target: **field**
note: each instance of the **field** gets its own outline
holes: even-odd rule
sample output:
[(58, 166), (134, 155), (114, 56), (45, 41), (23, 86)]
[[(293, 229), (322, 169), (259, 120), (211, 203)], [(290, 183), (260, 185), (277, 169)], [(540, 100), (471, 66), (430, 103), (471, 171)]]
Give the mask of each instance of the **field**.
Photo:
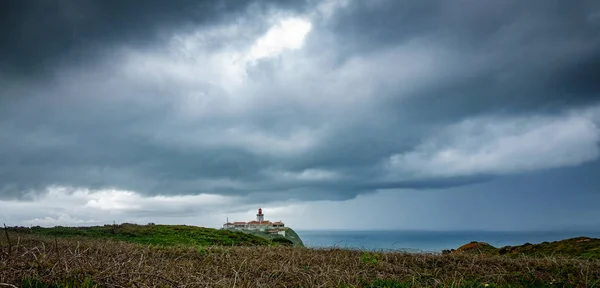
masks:
[(261, 244), (242, 246), (158, 245), (120, 241), (103, 237), (60, 237), (39, 234), (2, 231), (0, 245), (0, 286), (19, 287), (600, 287), (600, 260), (557, 257), (515, 257), (470, 253), (453, 253), (445, 255), (421, 255), (401, 253), (374, 253), (354, 250), (332, 249), (313, 249), (297, 247), (265, 245)]
[(126, 224), (83, 227), (63, 227), (59, 226), (50, 228), (36, 227), (29, 228), (21, 227), (8, 227), (8, 231), (51, 237), (69, 237), (109, 239), (119, 240), (141, 244), (170, 246), (174, 245), (195, 246), (263, 246), (285, 244), (293, 244), (288, 241), (272, 241), (274, 238), (259, 237), (255, 235), (223, 230), (193, 226), (179, 225), (140, 225), (125, 223)]

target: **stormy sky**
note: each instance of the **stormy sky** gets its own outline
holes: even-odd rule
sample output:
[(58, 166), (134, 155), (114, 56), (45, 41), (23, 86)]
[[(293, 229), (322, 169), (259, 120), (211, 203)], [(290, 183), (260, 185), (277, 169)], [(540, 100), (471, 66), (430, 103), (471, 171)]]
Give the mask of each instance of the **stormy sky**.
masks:
[(600, 4), (596, 1), (442, 1), (371, 0), (211, 1), (14, 0), (0, 2), (0, 220), (10, 225), (92, 225), (116, 222), (171, 223), (218, 227), (226, 220), (250, 221), (260, 206), (269, 220), (281, 220), (298, 229), (547, 230), (600, 228)]

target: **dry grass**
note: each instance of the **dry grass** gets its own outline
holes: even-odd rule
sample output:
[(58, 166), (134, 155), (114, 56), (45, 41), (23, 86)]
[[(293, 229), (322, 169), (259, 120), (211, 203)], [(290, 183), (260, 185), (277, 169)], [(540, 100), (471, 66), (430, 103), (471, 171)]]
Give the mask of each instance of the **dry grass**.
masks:
[(509, 287), (539, 287), (544, 285), (552, 287), (600, 287), (600, 261), (562, 258), (512, 258), (500, 256), (466, 255), (420, 255), (400, 253), (376, 253), (338, 249), (319, 249), (280, 247), (158, 247), (107, 240), (91, 239), (53, 238), (11, 233), (9, 245), (5, 235), (0, 236), (0, 283), (27, 286), (27, 278), (30, 284), (53, 283), (60, 287), (73, 287), (64, 283), (74, 283), (78, 286), (137, 287), (350, 287), (363, 287), (371, 285), (381, 287), (489, 287), (513, 285)]

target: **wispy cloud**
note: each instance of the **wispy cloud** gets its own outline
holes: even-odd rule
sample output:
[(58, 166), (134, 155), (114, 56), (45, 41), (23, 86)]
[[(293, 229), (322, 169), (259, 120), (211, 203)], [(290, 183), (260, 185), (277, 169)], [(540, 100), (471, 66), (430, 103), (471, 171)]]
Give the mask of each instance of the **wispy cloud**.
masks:
[(485, 117), (469, 119), (447, 127), (438, 134), (433, 135), (410, 151), (391, 156), (388, 164), (392, 173), (413, 175), (417, 177), (459, 176), (483, 174), (505, 174), (532, 171), (542, 169), (572, 166), (597, 159), (600, 154), (598, 145), (600, 141), (600, 128), (584, 111), (576, 110), (561, 116), (545, 116), (531, 115), (524, 117)]

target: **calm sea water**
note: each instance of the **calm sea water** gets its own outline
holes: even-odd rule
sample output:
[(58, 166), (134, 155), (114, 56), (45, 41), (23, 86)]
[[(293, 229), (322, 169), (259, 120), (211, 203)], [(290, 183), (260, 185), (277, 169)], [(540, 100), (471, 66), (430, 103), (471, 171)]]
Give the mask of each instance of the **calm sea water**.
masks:
[(600, 238), (600, 231), (527, 232), (507, 232), (445, 231), (441, 232), (425, 231), (296, 231), (307, 247), (335, 247), (371, 250), (398, 250), (438, 252), (444, 249), (455, 249), (472, 241), (481, 241), (486, 242), (496, 247), (511, 245), (520, 245), (528, 242), (533, 244), (547, 241), (551, 242), (568, 238), (583, 236)]

